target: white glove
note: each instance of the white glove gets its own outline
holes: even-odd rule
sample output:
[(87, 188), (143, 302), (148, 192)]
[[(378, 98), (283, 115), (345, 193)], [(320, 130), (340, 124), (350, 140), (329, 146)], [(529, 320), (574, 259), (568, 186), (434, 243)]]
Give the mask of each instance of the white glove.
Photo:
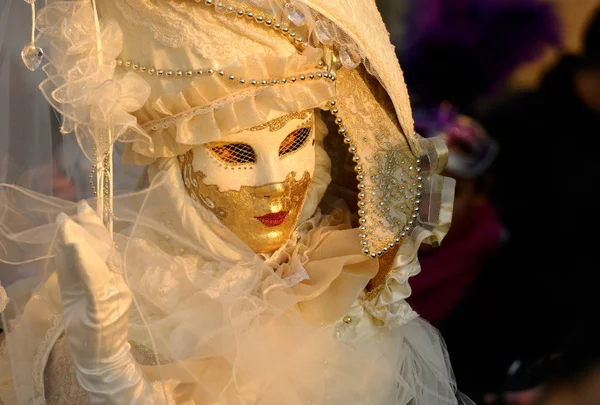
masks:
[(156, 403), (150, 385), (144, 378), (140, 368), (130, 352), (130, 345), (128, 341), (128, 314), (132, 301), (130, 290), (120, 274), (109, 269), (106, 262), (115, 251), (108, 232), (97, 215), (85, 202), (79, 206), (76, 222), (62, 213), (57, 219), (59, 226), (59, 251), (57, 255), (59, 280), (66, 333), (76, 371), (76, 375), (81, 387), (87, 391), (92, 405), (100, 404), (105, 405), (152, 404)]

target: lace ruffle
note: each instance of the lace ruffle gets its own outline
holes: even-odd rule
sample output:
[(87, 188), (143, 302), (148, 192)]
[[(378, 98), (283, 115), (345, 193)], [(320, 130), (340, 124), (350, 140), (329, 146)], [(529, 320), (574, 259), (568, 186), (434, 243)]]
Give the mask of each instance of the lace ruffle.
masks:
[[(348, 282), (342, 293), (332, 294), (327, 298), (329, 305), (322, 305), (321, 314), (330, 311), (326, 318), (332, 323), (359, 296), (360, 292), (377, 271), (377, 262), (363, 255), (355, 242), (357, 230), (351, 229), (348, 211), (337, 210), (331, 215), (322, 215), (314, 206), (310, 218), (299, 224), (287, 243), (270, 255), (260, 255), (264, 261), (247, 249), (236, 250), (233, 243), (229, 244), (230, 252), (218, 248), (211, 259), (204, 250), (202, 257), (187, 256), (177, 256), (164, 262), (157, 260), (147, 266), (130, 263), (128, 277), (130, 287), (148, 297), (153, 297), (153, 305), (167, 312), (179, 307), (199, 291), (204, 291), (214, 299), (220, 299), (234, 291), (245, 291), (253, 285), (252, 289), (263, 294), (268, 302), (274, 291), (282, 288), (289, 297), (290, 305), (297, 302), (313, 300), (324, 294), (329, 287), (344, 276), (344, 266), (354, 267), (354, 279), (359, 282), (353, 288)], [(206, 218), (200, 214), (206, 211), (188, 197), (178, 174), (177, 164), (165, 164), (153, 181), (166, 188), (175, 209), (168, 210), (165, 219), (169, 224), (181, 223), (182, 233), (187, 233), (195, 240), (216, 240), (206, 234), (210, 232), (220, 233), (219, 238), (230, 242), (237, 238), (229, 231), (222, 227), (218, 219), (211, 214)], [(147, 243), (145, 233), (140, 233), (145, 237), (132, 240), (130, 247), (141, 250), (139, 256), (151, 256), (155, 243)], [(178, 245), (174, 245), (171, 250), (178, 252)], [(259, 287), (257, 277), (263, 278)]]
[[(297, 83), (278, 84), (267, 87), (254, 87), (242, 86), (235, 81), (230, 81), (217, 75), (205, 76), (193, 81), (189, 86), (174, 94), (163, 94), (153, 102), (135, 113), (144, 130), (151, 134), (154, 143), (150, 146), (143, 136), (133, 138), (126, 154), (128, 161), (140, 164), (150, 162), (155, 158), (176, 156), (185, 152), (194, 146), (217, 140), (226, 135), (266, 122), (273, 111), (287, 113), (320, 107), (335, 96), (335, 87), (329, 79), (309, 79), (308, 74), (316, 70), (321, 57), (321, 51), (314, 49), (307, 49), (302, 55), (294, 54), (284, 57), (262, 54), (240, 59), (236, 65), (228, 67), (226, 71), (238, 78), (243, 77), (245, 81), (297, 76)], [(301, 74), (305, 74), (306, 80), (298, 79)]]
[[(423, 208), (415, 219), (415, 225), (409, 235), (400, 246), (389, 271), (382, 283), (369, 293), (363, 295), (365, 309), (373, 316), (389, 326), (398, 326), (406, 323), (418, 316), (405, 300), (411, 295), (411, 289), (409, 283), (409, 278), (418, 275), (421, 270), (418, 258), (418, 250), (422, 243), (426, 243), (435, 245), (441, 243), (450, 228), (452, 216), (454, 196), (454, 179), (435, 174), (429, 174), (423, 183)], [(441, 139), (433, 138), (426, 140), (422, 138), (420, 147), (424, 152), (428, 160), (428, 172), (434, 173), (444, 167), (447, 151)]]
[(415, 260), (404, 267), (395, 269), (388, 275), (383, 284), (378, 287), (371, 293), (363, 293), (361, 297), (363, 306), (367, 312), (380, 321), (386, 326), (390, 327), (401, 326), (418, 317), (418, 315), (405, 300), (411, 295), (411, 289), (409, 283), (409, 278), (416, 275), (420, 272), (420, 266), (417, 260)]
[(96, 34), (93, 9), (90, 2), (86, 1), (58, 2), (48, 3), (39, 14), (37, 21), (37, 27), (41, 33), (42, 40), (48, 40), (52, 49), (49, 62), (44, 68), (48, 78), (40, 84), (40, 89), (48, 101), (62, 116), (61, 133), (74, 132), (89, 159), (95, 146), (101, 154), (127, 130), (132, 129), (138, 133), (139, 137), (146, 137), (131, 112), (138, 109), (144, 104), (150, 93), (149, 85), (136, 74), (130, 73), (122, 75), (115, 75), (116, 59), (122, 48), (123, 36), (119, 25), (113, 21), (100, 21), (100, 35)]
[(188, 48), (198, 55), (210, 59), (219, 61), (232, 60), (246, 54), (252, 54), (256, 52), (258, 46), (276, 53), (281, 52), (280, 48), (293, 48), (291, 44), (286, 45), (285, 40), (269, 31), (265, 30), (256, 30), (243, 19), (233, 18), (226, 13), (216, 13), (211, 9), (202, 5), (198, 6), (197, 2), (173, 1), (169, 2), (169, 6), (165, 8), (165, 2), (160, 0), (114, 0), (114, 5), (118, 8), (123, 19), (138, 29), (142, 27), (151, 32), (153, 39), (163, 45), (172, 48)]
[[(171, 360), (143, 369), (166, 382), (174, 378), (185, 384), (205, 387), (217, 402), (264, 398), (265, 404), (302, 403), (312, 401), (315, 405), (352, 402), (353, 398), (369, 398), (373, 403), (405, 405), (413, 399), (419, 404), (451, 404), (452, 381), (445, 369), (443, 354), (435, 344), (423, 339), (420, 325), (410, 322), (400, 328), (381, 328), (381, 320), (363, 316), (358, 338), (345, 345), (336, 335), (337, 322), (353, 307), (363, 288), (377, 272), (378, 262), (363, 255), (356, 241), (358, 230), (350, 228), (346, 211), (327, 216), (318, 214), (300, 225), (287, 245), (270, 256), (261, 258), (235, 244), (235, 237), (188, 197), (177, 175), (177, 164), (172, 164), (170, 172), (154, 176), (152, 185), (142, 193), (118, 197), (115, 204), (119, 233), (115, 233), (115, 242), (123, 252), (123, 271), (137, 303), (130, 320), (130, 338)], [(50, 307), (59, 312), (60, 305), (56, 302), (41, 309), (29, 305), (25, 312), (28, 320), (12, 332), (13, 356), (23, 355), (26, 360), (35, 353), (30, 334), (50, 328), (45, 313)], [(22, 384), (18, 389), (39, 395), (32, 387), (30, 365), (24, 364), (15, 372)], [(412, 391), (423, 378), (431, 379), (425, 387), (444, 387), (434, 394), (445, 399), (427, 403), (427, 394)], [(51, 242), (53, 230), (47, 227), (36, 235), (36, 243)], [(46, 294), (58, 295), (58, 285), (54, 282), (42, 287)], [(398, 275), (399, 286), (414, 272), (409, 271)], [(373, 383), (384, 388), (373, 397)], [(163, 275), (147, 271), (156, 267), (162, 269)], [(403, 397), (398, 398), (393, 390), (400, 386)], [(429, 356), (426, 363), (420, 360), (421, 353)], [(221, 250), (220, 242), (229, 247), (229, 251)], [(411, 352), (415, 344), (424, 349)], [(396, 311), (399, 320), (403, 312)]]

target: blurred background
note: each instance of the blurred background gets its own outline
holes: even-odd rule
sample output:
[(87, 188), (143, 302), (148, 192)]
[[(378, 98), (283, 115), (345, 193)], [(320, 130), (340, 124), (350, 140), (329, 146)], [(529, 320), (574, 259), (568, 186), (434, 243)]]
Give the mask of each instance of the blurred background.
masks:
[(444, 174), (457, 180), (452, 229), (439, 247), (420, 250), (422, 273), (412, 279), (411, 305), (425, 318), (440, 330), (447, 345), (459, 388), (478, 404), (600, 405), (600, 335), (598, 331), (598, 266), (595, 253), (599, 226), (596, 192), (600, 183), (595, 154), (600, 148), (600, 0), (376, 0), (405, 74), (418, 132), (425, 137), (442, 136), (449, 148), (449, 162)]
[[(405, 74), (418, 132), (425, 137), (442, 136), (449, 147), (449, 159), (445, 174), (457, 180), (452, 229), (439, 247), (421, 249), (422, 272), (411, 280), (411, 306), (443, 333), (459, 388), (479, 405), (600, 405), (599, 267), (596, 257), (600, 224), (598, 203), (600, 131), (600, 0), (376, 0)], [(88, 177), (93, 167), (81, 156), (72, 136), (58, 140), (45, 132), (57, 133), (58, 121), (35, 86), (41, 76), (24, 71), (19, 55), (23, 42), (10, 38), (26, 38), (29, 27), (20, 23), (26, 16), (1, 23), (15, 1), (0, 1), (0, 23), (11, 35), (0, 32), (0, 115), (0, 133), (16, 128), (46, 143), (32, 146), (0, 139), (0, 181), (10, 181), (63, 198), (76, 200), (94, 196)], [(128, 190), (134, 189), (141, 174), (125, 167), (115, 167), (122, 183), (114, 186)], [(9, 86), (10, 70), (23, 72), (17, 85)], [(52, 183), (52, 191), (41, 188)]]

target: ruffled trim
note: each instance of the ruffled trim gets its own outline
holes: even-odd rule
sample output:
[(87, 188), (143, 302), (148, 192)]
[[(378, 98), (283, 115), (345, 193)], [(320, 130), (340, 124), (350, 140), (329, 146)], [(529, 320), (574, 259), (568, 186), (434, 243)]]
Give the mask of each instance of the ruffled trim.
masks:
[[(194, 146), (218, 140), (229, 134), (266, 122), (273, 112), (287, 113), (320, 107), (325, 103), (335, 97), (335, 87), (331, 80), (320, 78), (308, 79), (308, 73), (317, 71), (322, 51), (310, 48), (300, 55), (295, 54), (285, 57), (256, 55), (242, 59), (237, 64), (226, 69), (228, 74), (232, 74), (237, 78), (244, 77), (246, 81), (296, 76), (296, 81), (267, 86), (240, 85), (237, 81), (231, 81), (216, 74), (201, 77), (193, 81), (190, 86), (176, 94), (166, 94), (161, 96), (152, 104), (135, 113), (142, 125), (143, 129), (152, 135), (153, 142), (152, 146), (135, 136), (128, 140), (131, 144), (128, 149), (127, 160), (134, 163), (148, 163), (158, 157), (173, 157), (184, 153)], [(301, 74), (307, 77), (303, 80), (298, 79)]]
[[(343, 316), (356, 300), (371, 278), (377, 273), (378, 263), (361, 254), (360, 247), (351, 242), (357, 237), (358, 230), (350, 227), (350, 219), (348, 213), (337, 209), (330, 215), (322, 215), (319, 210), (311, 219), (300, 224), (288, 242), (269, 257), (266, 262), (289, 289), (285, 294), (291, 294), (299, 304), (303, 317), (311, 322), (322, 322), (329, 324)], [(265, 288), (267, 300), (271, 301), (273, 293), (270, 288)]]
[(411, 295), (411, 288), (409, 284), (409, 278), (416, 275), (420, 272), (420, 265), (417, 259), (402, 268), (397, 268), (392, 271), (385, 280), (383, 284), (371, 292), (364, 292), (361, 297), (362, 304), (366, 311), (381, 322), (386, 326), (391, 327), (402, 326), (418, 317), (418, 315), (405, 300)]
[[(409, 278), (418, 274), (420, 270), (417, 254), (419, 246), (423, 243), (441, 242), (449, 228), (451, 219), (454, 181), (449, 178), (434, 174), (424, 184), (424, 198), (428, 195), (431, 201), (428, 215), (419, 217), (415, 226), (398, 250), (384, 282), (370, 293), (363, 293), (364, 288), (371, 278), (375, 277), (380, 263), (362, 254), (358, 239), (358, 228), (351, 229), (347, 211), (342, 215), (340, 210), (333, 216), (323, 216), (312, 208), (308, 219), (300, 224), (287, 243), (267, 258), (266, 264), (276, 273), (279, 287), (291, 288), (294, 302), (316, 300), (304, 306), (309, 319), (332, 321), (343, 315), (345, 310), (350, 307), (355, 299), (360, 296), (364, 309), (388, 327), (403, 325), (418, 316), (405, 301), (411, 294)], [(188, 218), (182, 224), (195, 240), (210, 241), (209, 246), (229, 233), (211, 213), (202, 226), (195, 225), (191, 219), (205, 212), (190, 200), (185, 192), (176, 165), (164, 163), (155, 169), (167, 171), (168, 179), (164, 184), (170, 189), (169, 194), (176, 206), (173, 221), (177, 218)], [(319, 252), (318, 257), (324, 260), (344, 255), (333, 251), (331, 245), (324, 249), (324, 241), (327, 237), (340, 239), (346, 245), (345, 254), (353, 256), (352, 261), (360, 262), (367, 275), (354, 287), (347, 288), (352, 294), (338, 296), (332, 302), (326, 295), (318, 297), (335, 284), (338, 277), (343, 277), (342, 266), (319, 265), (313, 252)], [(228, 243), (214, 245), (215, 261), (234, 263), (240, 261), (251, 263), (252, 252), (242, 248), (237, 238), (231, 236)], [(434, 172), (444, 165), (442, 148), (438, 153), (442, 158), (433, 160), (438, 154), (432, 155), (428, 169)], [(323, 290), (307, 292), (306, 286), (318, 279), (322, 282)], [(318, 303), (318, 307), (327, 307), (331, 312), (327, 315), (311, 306)], [(437, 143), (428, 141), (422, 148), (435, 148)], [(204, 235), (210, 229), (214, 229), (209, 236)], [(334, 288), (328, 291), (339, 291)]]
[[(251, 251), (212, 214), (189, 198), (182, 183), (176, 162), (170, 159), (155, 168), (158, 172), (153, 181), (159, 188), (161, 183), (167, 190), (174, 208), (168, 210), (171, 223), (175, 223), (178, 217), (185, 232), (204, 247), (201, 267), (218, 269), (224, 279), (226, 273), (244, 275), (246, 269), (254, 267), (251, 272), (259, 276), (261, 268), (268, 276), (263, 275), (262, 286), (258, 289), (268, 302), (279, 302), (278, 306), (286, 308), (299, 302), (303, 302), (303, 314), (308, 320), (333, 322), (350, 307), (370, 280), (377, 273), (378, 263), (361, 253), (360, 247), (356, 242), (358, 229), (351, 228), (349, 211), (337, 210), (329, 215), (324, 215), (318, 210), (311, 213), (310, 219), (301, 222), (286, 243), (272, 254), (256, 254)], [(147, 296), (164, 297), (164, 303), (171, 309), (186, 299), (179, 294), (179, 284), (167, 279), (170, 273), (164, 270), (154, 279), (155, 272), (146, 270), (139, 280), (139, 288), (147, 292)], [(155, 291), (156, 289), (146, 290), (149, 285), (177, 286), (176, 290)], [(251, 282), (256, 277), (234, 276), (241, 283)], [(216, 284), (211, 294), (216, 297), (225, 291)], [(321, 185), (312, 192), (320, 193)], [(207, 256), (208, 250), (212, 252), (211, 257)], [(130, 281), (138, 279), (130, 276)], [(280, 300), (288, 302), (283, 305)]]
[(433, 174), (425, 184), (430, 194), (437, 197), (431, 199), (429, 217), (419, 218), (409, 237), (401, 245), (388, 274), (385, 278), (383, 283), (370, 292), (363, 295), (364, 307), (372, 316), (381, 321), (387, 326), (400, 326), (419, 316), (405, 300), (411, 295), (411, 289), (409, 283), (409, 278), (419, 274), (421, 270), (417, 255), (421, 243), (439, 244), (447, 233), (450, 227), (453, 205), (455, 179)]
[(363, 294), (364, 307), (371, 315), (388, 326), (400, 326), (419, 316), (405, 300), (411, 295), (411, 289), (409, 283), (409, 278), (419, 274), (421, 270), (418, 258), (418, 251), (422, 243), (437, 245), (441, 243), (450, 228), (453, 210), (455, 179), (435, 174), (444, 168), (447, 158), (447, 149), (442, 138), (421, 139), (420, 149), (424, 151), (423, 159), (427, 159), (427, 170), (428, 174), (423, 182), (422, 208), (426, 206), (427, 210), (420, 210), (412, 230), (399, 247), (388, 273), (385, 277), (383, 282), (370, 292)]
[(421, 244), (426, 243), (439, 246), (451, 227), (454, 199), (455, 179), (438, 174), (443, 170), (447, 162), (448, 150), (446, 145), (440, 137), (427, 138), (420, 138), (420, 148), (424, 153), (420, 160), (426, 160), (426, 169), (422, 172), (426, 174), (423, 182), (421, 210), (415, 221), (415, 225), (406, 241), (401, 246), (393, 268), (400, 267), (413, 261)]
[(62, 133), (74, 132), (88, 158), (92, 156), (94, 146), (101, 153), (108, 149), (112, 143), (128, 130), (132, 130), (137, 133), (139, 138), (148, 142), (147, 134), (137, 125), (137, 119), (130, 113), (142, 107), (150, 94), (150, 86), (136, 74), (115, 75), (116, 59), (122, 49), (123, 37), (121, 29), (115, 21), (100, 22), (100, 52), (95, 28), (94, 11), (89, 1), (76, 1), (68, 2), (58, 1), (49, 4), (42, 9), (37, 20), (37, 25), (42, 37), (49, 40), (52, 51), (49, 57), (50, 62), (43, 68), (48, 77), (40, 85), (40, 89), (48, 101), (63, 117), (61, 128)]
[[(277, 79), (303, 73), (314, 72), (321, 60), (322, 52), (314, 48), (308, 48), (303, 54), (293, 54), (283, 57), (265, 54), (252, 55), (239, 60), (236, 64), (226, 68), (227, 74), (232, 74), (237, 78), (247, 78), (248, 81), (272, 78)], [(192, 108), (210, 104), (215, 100), (226, 99), (246, 88), (234, 81), (221, 77), (217, 74), (202, 76), (192, 82), (190, 86), (176, 94), (166, 94), (161, 96), (153, 103), (153, 107), (158, 113), (170, 116), (175, 116), (186, 112)], [(144, 128), (152, 127), (153, 122), (144, 123)], [(307, 83), (312, 82), (306, 78)]]
[[(429, 388), (452, 382), (444, 372), (442, 359), (422, 334), (409, 336), (410, 332), (419, 332), (422, 328), (415, 322), (392, 330), (379, 330), (379, 323), (366, 316), (362, 318), (359, 338), (346, 345), (336, 337), (336, 320), (350, 311), (366, 284), (377, 272), (379, 262), (363, 255), (356, 241), (358, 230), (350, 228), (346, 210), (327, 216), (318, 214), (299, 226), (288, 244), (265, 260), (255, 255), (231, 262), (216, 255), (225, 253), (216, 245), (208, 246), (191, 231), (206, 232), (207, 227), (219, 232), (209, 238), (209, 243), (218, 237), (227, 245), (231, 236), (210, 216), (202, 216), (203, 210), (186, 195), (183, 186), (163, 173), (148, 190), (116, 199), (115, 214), (120, 224), (135, 225), (132, 230), (115, 234), (115, 241), (124, 252), (124, 271), (128, 276), (128, 283), (136, 298), (136, 308), (143, 317), (131, 316), (130, 338), (172, 359), (172, 363), (145, 367), (150, 382), (160, 377), (166, 383), (172, 378), (185, 383), (201, 383), (212, 390), (216, 402), (227, 402), (242, 398), (252, 400), (265, 393), (264, 404), (303, 403), (310, 401), (316, 404), (349, 403), (354, 398), (373, 398), (372, 384), (393, 388), (400, 386), (406, 398), (387, 397), (386, 390), (378, 391), (373, 403), (406, 405), (413, 398), (422, 399), (417, 390), (423, 373), (442, 373), (425, 385)], [(52, 327), (46, 321), (46, 310), (60, 311), (59, 300), (53, 299), (54, 306), (38, 300), (44, 311), (31, 304), (25, 310), (28, 321), (43, 317), (33, 330), (27, 321), (11, 332), (11, 337), (20, 349), (13, 348), (12, 355), (23, 354), (25, 360), (31, 358), (29, 334)], [(29, 366), (17, 371), (25, 384), (19, 389), (32, 391)], [(55, 281), (42, 288), (47, 295), (58, 296), (58, 286)], [(400, 285), (415, 272), (407, 270), (395, 284)], [(178, 166), (174, 163), (170, 173), (175, 175)], [(150, 333), (156, 345), (147, 340)], [(416, 402), (420, 404), (443, 403), (439, 402)], [(418, 355), (425, 355), (427, 361), (421, 360)], [(389, 281), (390, 290), (397, 288)], [(47, 238), (54, 233), (47, 229)]]

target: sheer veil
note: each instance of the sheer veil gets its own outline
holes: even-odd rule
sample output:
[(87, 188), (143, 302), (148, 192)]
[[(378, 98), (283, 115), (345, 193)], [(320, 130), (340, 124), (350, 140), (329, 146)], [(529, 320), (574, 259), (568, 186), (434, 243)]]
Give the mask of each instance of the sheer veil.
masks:
[[(24, 65), (20, 56), (21, 50), (27, 43), (31, 30), (31, 17), (29, 7), (20, 0), (5, 0), (0, 6), (0, 183), (15, 184), (48, 195), (52, 195), (52, 164), (54, 159), (53, 142), (57, 137), (56, 116), (39, 90), (38, 85), (45, 75), (41, 70), (31, 72)], [(9, 271), (4, 263), (0, 260), (0, 284), (7, 286), (20, 277), (17, 272)], [(7, 210), (8, 205), (6, 193), (0, 191), (0, 224), (4, 224), (7, 217), (11, 216), (11, 212)]]
[(29, 7), (21, 1), (7, 0), (0, 5), (0, 182), (17, 180), (20, 184), (48, 194), (51, 192), (51, 171), (47, 170), (50, 166), (53, 159), (53, 141), (56, 131), (54, 112), (38, 89), (38, 85), (45, 76), (44, 72), (40, 70), (32, 72), (25, 67), (20, 56), (21, 50), (27, 43), (31, 29), (31, 17)]
[[(5, 0), (0, 10), (0, 284), (0, 300), (8, 354), (0, 365), (0, 395), (16, 403), (45, 404), (45, 366), (65, 330), (59, 284), (78, 278), (57, 258), (59, 219), (67, 216), (85, 229), (85, 246), (96, 253), (114, 281), (123, 279), (132, 296), (128, 335), (136, 362), (161, 399), (151, 403), (172, 403), (173, 383), (202, 404), (353, 404), (360, 398), (373, 404), (456, 405), (456, 386), (442, 339), (404, 301), (410, 294), (409, 278), (420, 272), (416, 251), (422, 242), (441, 242), (450, 225), (454, 182), (439, 175), (445, 163), (444, 142), (425, 140), (416, 134), (401, 71), (373, 0), (347, 0), (348, 9), (320, 0), (246, 0), (247, 18), (238, 19), (234, 7), (224, 15), (222, 2), (118, 0), (118, 5), (143, 9), (160, 24), (164, 15), (151, 8), (161, 5), (185, 21), (193, 11), (199, 23), (231, 20), (259, 45), (267, 25), (254, 14), (259, 6), (283, 16), (284, 9), (306, 19), (308, 53), (296, 52), (300, 39), (283, 38), (292, 55), (268, 55), (281, 65), (260, 61), (247, 68), (255, 54), (230, 67), (280, 78), (265, 84), (263, 97), (243, 79), (236, 82), (224, 75), (182, 78), (159, 98), (147, 102), (153, 77), (128, 70), (121, 56), (124, 33), (134, 24), (109, 18), (99, 27), (94, 0), (45, 0), (45, 13), (38, 14), (39, 46), (48, 51), (43, 70), (28, 71), (19, 57), (31, 30), (31, 11), (22, 0)], [(283, 247), (268, 255), (256, 255), (208, 209), (188, 196), (182, 175), (189, 146), (206, 144), (206, 138), (181, 143), (170, 131), (187, 130), (189, 135), (201, 137), (210, 132), (218, 140), (222, 130), (241, 129), (264, 123), (261, 112), (282, 106), (281, 112), (328, 111), (332, 145), (325, 145), (324, 134), (317, 136), (319, 175), (308, 199), (315, 204)], [(352, 187), (351, 207), (338, 199), (325, 209), (317, 204), (336, 175)], [(127, 148), (115, 147), (107, 195), (102, 184), (89, 181), (109, 159), (113, 142), (119, 135)], [(378, 274), (379, 262), (390, 251), (390, 270), (377, 290), (367, 291), (367, 284)], [(150, 158), (149, 169), (120, 166), (121, 156), (136, 147), (137, 158)], [(94, 211), (99, 197), (111, 196), (107, 213), (114, 228), (107, 230)], [(148, 40), (148, 46), (162, 56), (166, 45)], [(327, 45), (337, 41), (341, 47), (339, 59)], [(240, 118), (241, 128), (233, 128), (231, 117)], [(360, 23), (372, 29), (352, 31)], [(397, 193), (388, 210), (387, 196)], [(269, 27), (268, 35), (284, 41)], [(147, 187), (138, 188), (147, 173)], [(102, 287), (118, 289), (119, 282)], [(65, 199), (64, 186), (73, 192)], [(98, 48), (99, 37), (107, 46)]]

